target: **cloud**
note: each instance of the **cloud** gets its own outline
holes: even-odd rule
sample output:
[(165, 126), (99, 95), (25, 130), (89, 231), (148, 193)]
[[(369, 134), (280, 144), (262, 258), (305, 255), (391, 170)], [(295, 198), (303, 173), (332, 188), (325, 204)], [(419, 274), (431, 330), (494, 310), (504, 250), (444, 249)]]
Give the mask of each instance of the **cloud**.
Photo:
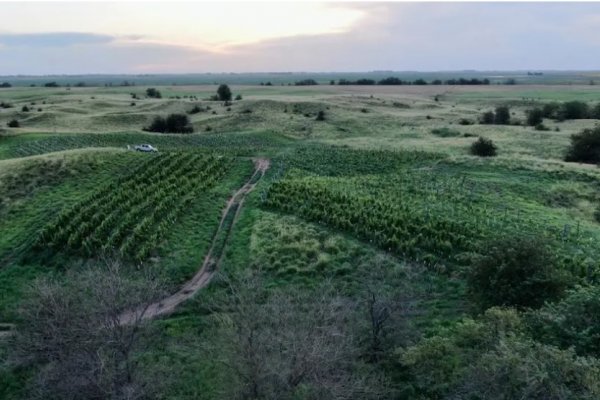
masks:
[(6, 47), (63, 47), (81, 44), (95, 44), (108, 43), (116, 39), (110, 35), (106, 35), (91, 33), (67, 32), (52, 32), (50, 33), (0, 33), (0, 43)]
[(352, 3), (344, 6), (360, 10), (362, 17), (348, 29), (331, 33), (288, 36), (214, 49), (171, 43), (161, 43), (157, 38), (146, 35), (100, 35), (92, 33), (28, 34), (0, 34), (0, 74), (165, 73), (213, 72), (309, 71), (420, 70), (464, 70), (468, 69), (491, 70), (538, 69), (597, 69), (598, 65), (590, 54), (597, 54), (600, 48), (596, 33), (600, 27), (600, 4), (475, 3)]

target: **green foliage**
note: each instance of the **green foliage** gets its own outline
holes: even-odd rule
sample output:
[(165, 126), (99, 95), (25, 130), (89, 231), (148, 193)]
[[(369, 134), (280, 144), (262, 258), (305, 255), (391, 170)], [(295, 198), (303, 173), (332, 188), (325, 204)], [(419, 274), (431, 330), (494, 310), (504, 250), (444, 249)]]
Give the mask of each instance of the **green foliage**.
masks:
[(561, 120), (584, 119), (589, 117), (589, 108), (586, 102), (578, 101), (570, 101), (570, 102), (563, 103), (558, 111), (557, 119)]
[(539, 239), (526, 237), (514, 237), (487, 242), (480, 251), (482, 256), (477, 259), (469, 271), (467, 276), (468, 292), (472, 300), (478, 309), (483, 310), (495, 306), (512, 306), (520, 308), (535, 307), (541, 306), (545, 301), (558, 299), (567, 285), (567, 277), (557, 269), (555, 260), (550, 250), (550, 244)]
[(155, 88), (148, 88), (146, 91), (146, 92), (147, 97), (154, 98), (158, 98), (156, 99), (162, 98), (162, 95), (160, 91)]
[(495, 124), (504, 125), (508, 125), (510, 122), (510, 109), (506, 106), (500, 106), (495, 109), (495, 115), (494, 122)]
[(571, 143), (564, 160), (569, 161), (596, 164), (600, 164), (600, 125), (592, 129), (585, 129), (578, 133), (571, 136)]
[(321, 110), (317, 113), (316, 121), (324, 121), (325, 119), (325, 112)]
[(20, 127), (20, 124), (18, 120), (14, 119), (7, 123), (7, 126), (12, 128), (16, 128)]
[(224, 84), (222, 84), (218, 87), (217, 92), (218, 100), (223, 101), (230, 101), (232, 98), (232, 93), (228, 85)]
[(450, 129), (450, 128), (445, 127), (443, 128), (437, 128), (432, 130), (431, 133), (437, 136), (444, 137), (456, 137), (461, 136), (461, 133), (455, 130)]
[(471, 144), (470, 151), (472, 155), (483, 157), (491, 157), (495, 156), (497, 152), (497, 148), (491, 139), (484, 138), (480, 136), (476, 141)]
[(155, 117), (150, 126), (143, 129), (150, 132), (167, 133), (193, 133), (193, 128), (190, 123), (189, 118), (184, 114), (170, 114), (165, 118), (159, 116)]
[(565, 297), (556, 303), (549, 303), (540, 309), (529, 313), (529, 322), (534, 336), (542, 341), (565, 349), (573, 347), (578, 354), (600, 358), (600, 286), (590, 286), (586, 287), (579, 287), (569, 291)]
[(70, 209), (61, 214), (40, 232), (38, 242), (38, 248), (49, 248), (56, 252), (65, 250), (86, 257), (92, 257), (101, 254), (117, 253), (121, 257), (141, 261), (151, 255), (162, 238), (176, 220), (179, 214), (194, 200), (194, 196), (214, 185), (226, 171), (226, 163), (224, 159), (215, 157), (180, 153), (175, 154), (152, 156), (135, 171), (128, 176), (102, 188)]
[(239, 155), (252, 155), (260, 152), (264, 152), (289, 142), (277, 134), (258, 132), (254, 133), (195, 135), (152, 135), (140, 133), (114, 133), (86, 135), (58, 135), (34, 140), (22, 141), (17, 139), (3, 146), (6, 150), (5, 157), (22, 157), (71, 149), (107, 147), (123, 147), (137, 143), (151, 143), (157, 146), (162, 150), (172, 150), (207, 149)]
[[(493, 124), (495, 120), (495, 116), (493, 112), (491, 111), (489, 111), (482, 114), (481, 123), (484, 124)], [(467, 125), (469, 124), (463, 123), (460, 124)]]
[(592, 400), (600, 396), (600, 383), (597, 378), (600, 371), (600, 362), (596, 359), (579, 357), (571, 350), (563, 350), (533, 341), (525, 333), (521, 319), (514, 310), (490, 309), (478, 320), (466, 319), (451, 329), (429, 338), (424, 339), (414, 346), (397, 351), (400, 363), (408, 375), (403, 384), (412, 388), (412, 394), (407, 398), (457, 398), (502, 400), (523, 398), (540, 400), (551, 399), (565, 400), (576, 399)]
[(543, 121), (544, 113), (542, 109), (538, 108), (534, 108), (534, 109), (529, 110), (526, 112), (527, 118), (527, 125), (532, 126), (536, 126), (542, 123)]

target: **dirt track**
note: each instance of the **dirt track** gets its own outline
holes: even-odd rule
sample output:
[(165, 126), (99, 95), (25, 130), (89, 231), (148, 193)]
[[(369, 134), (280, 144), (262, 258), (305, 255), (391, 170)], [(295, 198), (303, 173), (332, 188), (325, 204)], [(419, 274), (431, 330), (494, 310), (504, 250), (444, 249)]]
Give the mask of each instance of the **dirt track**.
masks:
[(215, 244), (223, 229), (225, 220), (231, 209), (237, 205), (237, 209), (233, 221), (229, 227), (229, 231), (225, 233), (227, 240), (232, 229), (239, 214), (246, 196), (253, 190), (257, 183), (264, 174), (270, 165), (270, 161), (266, 159), (254, 159), (255, 167), (255, 171), (245, 184), (229, 199), (223, 211), (220, 223), (212, 241), (211, 246), (200, 268), (193, 278), (186, 283), (180, 290), (158, 302), (152, 304), (143, 310), (138, 310), (125, 313), (120, 316), (120, 324), (126, 324), (140, 319), (149, 319), (168, 314), (173, 312), (177, 306), (194, 296), (196, 292), (204, 287), (209, 283), (220, 264), (223, 255), (223, 251), (219, 254), (214, 254)]

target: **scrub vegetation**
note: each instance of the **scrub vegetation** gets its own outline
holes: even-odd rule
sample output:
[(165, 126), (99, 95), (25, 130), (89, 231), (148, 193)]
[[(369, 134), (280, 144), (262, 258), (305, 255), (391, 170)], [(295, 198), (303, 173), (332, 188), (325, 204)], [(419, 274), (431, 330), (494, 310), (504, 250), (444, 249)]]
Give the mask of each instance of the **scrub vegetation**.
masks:
[[(174, 85), (142, 76), (135, 85), (115, 86), (76, 83), (50, 78), (32, 87), (16, 81), (2, 87), (0, 119), (0, 399), (462, 399), (600, 399), (600, 293), (600, 193), (599, 86), (585, 84), (590, 77), (545, 74), (535, 86), (517, 80), (506, 85), (484, 76), (392, 76), (375, 73), (363, 76), (294, 74), (287, 77), (263, 74), (221, 84), (189, 85), (185, 75)], [(139, 144), (152, 144), (159, 152), (134, 151)]]

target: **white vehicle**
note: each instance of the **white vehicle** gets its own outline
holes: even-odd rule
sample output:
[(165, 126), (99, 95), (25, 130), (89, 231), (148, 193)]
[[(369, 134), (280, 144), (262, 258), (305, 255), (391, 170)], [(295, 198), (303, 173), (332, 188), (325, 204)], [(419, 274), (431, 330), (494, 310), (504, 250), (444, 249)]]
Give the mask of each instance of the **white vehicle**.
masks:
[(139, 145), (135, 145), (134, 148), (136, 151), (149, 152), (158, 152), (158, 149), (149, 144), (143, 144)]

